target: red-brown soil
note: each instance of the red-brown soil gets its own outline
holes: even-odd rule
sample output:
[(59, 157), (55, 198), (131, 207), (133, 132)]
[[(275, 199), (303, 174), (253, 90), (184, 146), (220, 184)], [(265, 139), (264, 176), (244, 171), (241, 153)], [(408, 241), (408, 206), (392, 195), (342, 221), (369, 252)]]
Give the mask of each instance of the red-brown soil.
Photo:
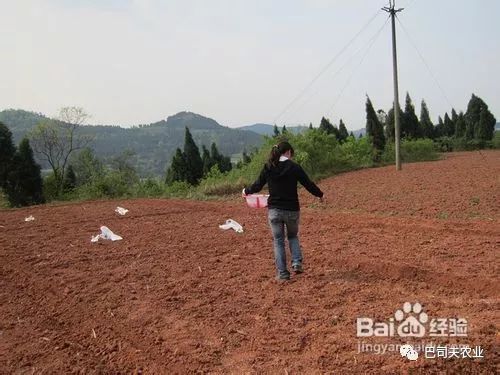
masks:
[[(220, 203), (154, 199), (104, 201), (45, 206), (0, 211), (0, 374), (124, 373), (164, 374), (185, 373), (265, 373), (288, 374), (317, 373), (496, 373), (499, 362), (499, 331), (500, 151), (448, 154), (440, 161), (405, 165), (400, 173), (389, 167), (346, 173), (319, 183), (329, 199), (322, 205), (302, 191), (301, 238), (306, 272), (281, 285), (275, 280), (271, 238), (266, 219), (266, 209), (247, 209), (239, 196)], [(386, 322), (405, 301), (422, 303), (429, 317), (465, 317), (469, 323), (469, 337), (426, 340), (448, 344), (456, 342), (484, 348), (484, 359), (419, 359), (413, 363), (396, 352), (381, 354), (359, 353), (355, 319), (366, 316)], [(105, 225), (123, 237), (122, 241), (91, 244), (90, 236), (99, 232), (99, 225)], [(243, 235), (217, 228), (229, 217), (244, 225)], [(407, 343), (404, 338), (362, 338), (363, 343)], [(122, 218), (112, 211), (118, 204), (131, 210)], [(36, 221), (24, 222), (24, 217), (33, 215)]]

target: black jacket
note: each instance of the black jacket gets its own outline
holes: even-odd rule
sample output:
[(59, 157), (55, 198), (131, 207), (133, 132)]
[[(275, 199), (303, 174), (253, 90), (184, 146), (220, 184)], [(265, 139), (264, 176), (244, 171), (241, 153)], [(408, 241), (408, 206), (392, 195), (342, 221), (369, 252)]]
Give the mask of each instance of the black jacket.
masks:
[(277, 208), (285, 210), (296, 211), (300, 210), (297, 189), (297, 182), (299, 182), (312, 194), (318, 197), (322, 197), (323, 193), (314, 182), (311, 181), (301, 166), (288, 159), (284, 161), (280, 161), (276, 167), (269, 168), (265, 165), (258, 178), (250, 187), (245, 189), (245, 194), (253, 194), (259, 192), (267, 182), (269, 187), (269, 191), (268, 208)]

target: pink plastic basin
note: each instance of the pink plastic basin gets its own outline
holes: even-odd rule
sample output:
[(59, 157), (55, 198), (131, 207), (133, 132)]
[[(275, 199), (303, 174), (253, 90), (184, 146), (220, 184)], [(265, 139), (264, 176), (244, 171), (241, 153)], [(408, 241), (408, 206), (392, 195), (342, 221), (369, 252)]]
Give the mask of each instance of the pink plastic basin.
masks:
[(268, 203), (268, 199), (269, 195), (257, 194), (250, 194), (252, 195), (248, 195), (245, 197), (247, 205), (252, 208), (260, 208), (267, 207)]

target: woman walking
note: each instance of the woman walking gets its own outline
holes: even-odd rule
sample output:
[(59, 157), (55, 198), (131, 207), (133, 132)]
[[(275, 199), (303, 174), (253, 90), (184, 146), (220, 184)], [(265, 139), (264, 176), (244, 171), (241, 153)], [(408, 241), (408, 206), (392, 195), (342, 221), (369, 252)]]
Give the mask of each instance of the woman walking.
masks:
[(277, 280), (290, 280), (290, 275), (287, 266), (285, 247), (285, 227), (290, 248), (292, 261), (292, 268), (295, 273), (303, 273), (302, 254), (298, 237), (300, 208), (297, 191), (297, 182), (301, 183), (308, 191), (322, 201), (323, 193), (315, 183), (311, 181), (301, 166), (291, 160), (294, 154), (294, 150), (290, 143), (284, 141), (272, 147), (268, 161), (264, 166), (258, 178), (250, 187), (243, 189), (243, 196), (259, 192), (267, 182), (269, 188), (268, 209), (268, 218), (273, 237), (275, 261), (278, 273)]

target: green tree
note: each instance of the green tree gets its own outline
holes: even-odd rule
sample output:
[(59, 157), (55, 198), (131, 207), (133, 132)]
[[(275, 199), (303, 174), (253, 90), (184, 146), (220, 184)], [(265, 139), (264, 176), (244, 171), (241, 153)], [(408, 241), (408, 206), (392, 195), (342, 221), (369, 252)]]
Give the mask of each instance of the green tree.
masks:
[(349, 134), (345, 125), (342, 119), (340, 119), (339, 124), (339, 138), (340, 142), (344, 142), (348, 138)]
[(435, 137), (438, 138), (446, 135), (445, 127), (444, 124), (443, 120), (440, 115), (438, 118), (438, 124), (435, 126), (434, 131)]
[(479, 97), (473, 94), (468, 104), (466, 114), (465, 112), (466, 134), (466, 138), (470, 139), (474, 138), (484, 140), (491, 140), (493, 137), (496, 120), (489, 110), (487, 104)]
[(283, 135), (287, 133), (288, 129), (287, 131), (286, 125), (283, 125), (283, 127), (281, 133), (282, 135), (283, 133)]
[(329, 119), (327, 119), (324, 117), (322, 117), (319, 128), (321, 130), (327, 134), (332, 134), (337, 138), (335, 139), (340, 140), (340, 134), (339, 129), (332, 124)]
[(414, 139), (421, 138), (423, 134), (422, 133), (418, 119), (415, 113), (415, 109), (410, 96), (407, 92), (405, 102), (405, 107), (402, 124), (401, 134), (403, 138), (407, 138)]
[(242, 156), (243, 165), (244, 164), (249, 164), (251, 162), (251, 158), (246, 152), (246, 150), (244, 150)]
[(204, 146), (206, 145), (202, 145), (202, 156), (203, 170), (203, 174), (204, 176), (209, 173), (212, 167), (215, 163), (211, 157), (209, 150)]
[(454, 131), (455, 138), (464, 138), (465, 136), (466, 130), (466, 126), (465, 117), (463, 112), (460, 112), (460, 113), (457, 118), (455, 125), (455, 133)]
[(188, 166), (186, 162), (185, 157), (182, 151), (178, 147), (172, 159), (171, 164), (167, 171), (166, 178), (166, 183), (171, 184), (176, 181), (187, 181), (188, 171)]
[(373, 107), (372, 103), (370, 99), (367, 94), (366, 109), (366, 131), (368, 136), (370, 136), (373, 148), (379, 152), (384, 149), (386, 140), (384, 134), (384, 130)]
[(0, 188), (4, 188), (7, 181), (7, 176), (11, 168), (13, 159), (16, 151), (12, 138), (12, 134), (7, 126), (0, 122)]
[(273, 131), (273, 135), (274, 137), (278, 137), (280, 134), (280, 132), (276, 124), (274, 124)]
[(71, 164), (75, 173), (76, 177), (76, 186), (81, 186), (92, 182), (104, 175), (104, 167), (102, 162), (95, 156), (93, 151), (89, 148), (85, 148), (78, 152), (71, 160)]
[(77, 182), (76, 181), (76, 175), (74, 171), (73, 166), (70, 164), (67, 169), (65, 174), (63, 188), (64, 192), (69, 192), (73, 191), (76, 187)]
[(191, 133), (187, 127), (185, 129), (184, 156), (187, 167), (187, 173), (186, 180), (189, 184), (193, 185), (197, 185), (199, 181), (203, 176), (203, 163), (197, 146), (192, 137)]
[(434, 137), (434, 126), (430, 118), (430, 116), (426, 102), (423, 99), (421, 103), (420, 122), (423, 137), (433, 139)]
[(32, 150), (28, 139), (24, 138), (20, 143), (19, 147), (13, 158), (12, 167), (8, 174), (5, 190), (10, 204), (15, 207), (43, 203), (43, 185), (40, 170), (40, 166), (35, 162)]
[(455, 127), (452, 121), (447, 112), (446, 112), (444, 117), (443, 130), (443, 135), (448, 137), (452, 137), (454, 135)]
[(215, 143), (212, 143), (211, 148), (211, 158), (214, 164), (218, 166), (219, 171), (223, 173), (226, 172), (230, 171), (232, 168), (230, 158), (223, 155), (219, 152)]
[(309, 126), (309, 130), (312, 130), (313, 128), (312, 122), (310, 122)]
[(35, 152), (41, 155), (44, 160), (48, 162), (52, 169), (54, 174), (56, 189), (56, 194), (62, 193), (65, 173), (72, 153), (87, 146), (93, 140), (88, 136), (81, 135), (79, 131), (82, 125), (84, 125), (89, 116), (82, 108), (76, 107), (65, 107), (60, 110), (58, 120), (45, 120), (41, 122), (30, 132), (30, 136)]
[(479, 122), (476, 132), (476, 138), (482, 140), (490, 140), (493, 138), (494, 130), (496, 122), (496, 119), (490, 111), (486, 105), (481, 108)]
[[(394, 110), (392, 106), (387, 113), (385, 124), (385, 129), (384, 133), (386, 138), (386, 140), (393, 142), (394, 142), (395, 138), (395, 127)], [(399, 108), (400, 130), (400, 135), (401, 133), (401, 123), (403, 119), (404, 115), (402, 110)]]

